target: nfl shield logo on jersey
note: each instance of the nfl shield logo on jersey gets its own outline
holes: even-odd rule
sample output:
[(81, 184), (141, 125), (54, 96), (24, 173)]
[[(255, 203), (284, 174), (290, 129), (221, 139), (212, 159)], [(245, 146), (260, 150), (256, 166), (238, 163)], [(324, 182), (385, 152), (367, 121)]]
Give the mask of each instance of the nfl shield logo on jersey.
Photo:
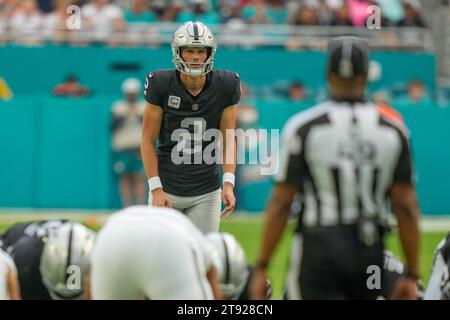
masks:
[(199, 109), (199, 105), (197, 104), (193, 104), (192, 106), (192, 110), (195, 111), (197, 111)]
[(174, 96), (170, 95), (168, 101), (168, 106), (179, 109), (178, 108), (180, 107), (181, 98), (177, 96)]

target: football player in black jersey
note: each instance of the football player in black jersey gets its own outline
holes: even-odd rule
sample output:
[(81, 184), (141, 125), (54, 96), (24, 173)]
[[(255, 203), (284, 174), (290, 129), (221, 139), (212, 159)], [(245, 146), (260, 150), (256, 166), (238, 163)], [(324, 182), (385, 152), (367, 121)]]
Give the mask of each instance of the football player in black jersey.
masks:
[(80, 223), (64, 220), (50, 220), (36, 222), (20, 223), (13, 226), (0, 236), (1, 247), (10, 254), (13, 259), (17, 269), (22, 299), (52, 300), (73, 299), (82, 299), (84, 291), (84, 277), (89, 266), (90, 253), (95, 241), (95, 233)]
[[(180, 26), (174, 34), (172, 44), (173, 62), (176, 68), (168, 70), (157, 70), (149, 73), (146, 79), (144, 94), (147, 104), (144, 115), (141, 150), (142, 157), (148, 179), (149, 189), (149, 205), (172, 207), (185, 213), (203, 233), (219, 230), (220, 216), (228, 217), (235, 207), (234, 182), (236, 147), (234, 133), (236, 122), (236, 105), (240, 99), (240, 80), (238, 74), (234, 72), (213, 69), (213, 65), (217, 46), (213, 35), (208, 27), (200, 22), (190, 21)], [(222, 159), (222, 191), (219, 176), (218, 159)], [(221, 199), (225, 205), (225, 210), (221, 211)]]

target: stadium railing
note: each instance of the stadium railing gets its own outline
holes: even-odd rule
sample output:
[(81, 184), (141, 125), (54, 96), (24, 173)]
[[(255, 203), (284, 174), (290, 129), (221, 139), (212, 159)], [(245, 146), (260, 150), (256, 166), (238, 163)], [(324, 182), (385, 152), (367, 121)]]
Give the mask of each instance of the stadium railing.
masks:
[[(360, 28), (339, 26), (305, 26), (281, 25), (232, 24), (210, 25), (216, 35), (218, 43), (225, 46), (251, 47), (250, 48), (265, 46), (290, 46), (292, 42), (299, 41), (296, 47), (323, 49), (326, 45), (328, 39), (333, 36), (348, 34), (356, 35), (368, 40), (373, 48), (381, 49), (402, 50), (433, 51), (433, 38), (430, 30), (425, 28), (406, 28), (384, 27), (377, 29)], [(54, 32), (46, 30), (37, 30), (26, 33), (10, 29), (6, 20), (0, 20), (0, 43), (15, 43), (38, 44), (44, 42), (60, 42), (72, 44), (104, 43), (117, 46), (138, 45), (157, 46), (170, 43), (174, 32), (179, 25), (178, 23), (129, 23), (124, 31), (112, 31), (100, 34), (94, 30), (85, 29), (75, 30), (55, 30)]]

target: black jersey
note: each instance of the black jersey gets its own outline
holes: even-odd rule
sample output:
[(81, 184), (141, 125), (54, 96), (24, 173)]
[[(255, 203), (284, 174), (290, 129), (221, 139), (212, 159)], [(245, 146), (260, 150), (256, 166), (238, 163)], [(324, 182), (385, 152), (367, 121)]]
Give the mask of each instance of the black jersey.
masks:
[(41, 256), (44, 246), (44, 239), (51, 228), (58, 228), (66, 221), (62, 220), (50, 220), (45, 221), (22, 223), (17, 224), (7, 230), (4, 234), (0, 235), (0, 240), (3, 249), (9, 253), (14, 260), (17, 270), (19, 279), (21, 295), (24, 300), (30, 299), (51, 300), (50, 294), (42, 282), (40, 270), (40, 264)]
[[(221, 70), (213, 70), (206, 75), (206, 83), (201, 93), (196, 96), (192, 96), (181, 83), (179, 71), (174, 70), (159, 70), (152, 72), (147, 76), (144, 93), (146, 101), (163, 109), (163, 117), (157, 149), (158, 165), (158, 170), (164, 190), (169, 193), (180, 196), (195, 196), (205, 194), (220, 188), (218, 165), (215, 161), (205, 161), (203, 155), (209, 150), (214, 150), (213, 146), (218, 142), (216, 136), (208, 134), (207, 129), (219, 129), (222, 112), (227, 107), (238, 103), (240, 99), (240, 80), (237, 73)], [(183, 133), (187, 134), (189, 141), (184, 140), (184, 150), (176, 149), (181, 146), (178, 142), (186, 137)], [(207, 154), (215, 155), (214, 151)]]

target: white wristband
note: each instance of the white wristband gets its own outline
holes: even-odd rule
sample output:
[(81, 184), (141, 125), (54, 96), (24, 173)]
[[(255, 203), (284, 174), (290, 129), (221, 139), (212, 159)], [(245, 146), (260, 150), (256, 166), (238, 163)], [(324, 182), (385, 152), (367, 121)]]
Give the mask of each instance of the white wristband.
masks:
[(225, 182), (228, 182), (232, 184), (234, 188), (235, 182), (235, 177), (234, 173), (230, 172), (225, 172), (223, 175), (223, 184), (225, 184)]
[(148, 178), (148, 182), (149, 190), (150, 192), (158, 188), (162, 188), (162, 185), (159, 176), (155, 176), (149, 179)]

